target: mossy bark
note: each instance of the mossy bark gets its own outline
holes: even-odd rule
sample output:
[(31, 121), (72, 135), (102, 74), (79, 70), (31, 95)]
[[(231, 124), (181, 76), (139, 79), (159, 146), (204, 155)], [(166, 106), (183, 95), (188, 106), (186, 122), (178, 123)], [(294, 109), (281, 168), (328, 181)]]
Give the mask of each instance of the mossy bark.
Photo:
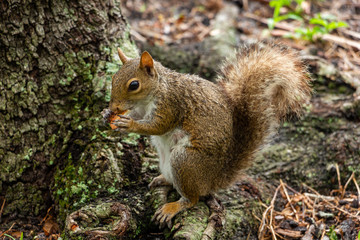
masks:
[[(136, 47), (130, 38), (128, 26), (121, 13), (119, 1), (53, 1), (49, 0), (35, 1), (14, 1), (1, 1), (0, 8), (0, 137), (0, 202), (6, 201), (0, 222), (10, 224), (15, 220), (24, 219), (34, 220), (39, 216), (44, 216), (49, 208), (54, 205), (60, 221), (63, 222), (67, 213), (98, 196), (106, 196), (116, 193), (117, 189), (136, 179), (141, 168), (139, 153), (133, 150), (127, 151), (132, 143), (120, 143), (120, 136), (108, 137), (104, 126), (101, 126), (101, 110), (106, 106), (110, 95), (111, 75), (119, 69), (116, 47), (121, 46), (128, 55), (137, 56)], [(131, 161), (125, 164), (117, 159), (125, 159)]]

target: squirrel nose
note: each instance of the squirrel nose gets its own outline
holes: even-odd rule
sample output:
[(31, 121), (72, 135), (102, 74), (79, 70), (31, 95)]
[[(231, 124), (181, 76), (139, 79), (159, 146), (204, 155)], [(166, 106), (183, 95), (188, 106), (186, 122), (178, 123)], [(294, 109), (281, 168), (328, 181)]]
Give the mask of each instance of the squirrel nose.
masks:
[(112, 104), (111, 102), (109, 107), (112, 112), (116, 113), (120, 111), (119, 106), (113, 103)]
[(124, 110), (121, 106), (120, 104), (117, 104), (113, 102), (111, 102), (109, 107), (111, 111), (115, 113), (116, 114), (118, 114), (124, 111)]

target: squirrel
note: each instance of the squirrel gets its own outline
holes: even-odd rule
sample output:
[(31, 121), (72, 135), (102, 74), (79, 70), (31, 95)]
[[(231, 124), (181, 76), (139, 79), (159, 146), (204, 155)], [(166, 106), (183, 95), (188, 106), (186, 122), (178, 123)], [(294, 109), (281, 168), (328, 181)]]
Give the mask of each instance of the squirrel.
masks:
[(151, 136), (151, 142), (157, 149), (161, 174), (152, 181), (149, 186), (172, 185), (181, 196), (178, 201), (165, 204), (156, 211), (153, 219), (162, 226), (171, 226), (171, 219), (179, 212), (195, 205), (201, 196), (208, 196), (219, 189), (227, 187), (235, 181), (239, 171), (249, 166), (256, 154), (274, 134), (280, 122), (290, 113), (300, 114), (303, 105), (311, 96), (310, 78), (305, 65), (295, 50), (279, 44), (258, 42), (239, 49), (234, 57), (226, 60), (215, 83), (194, 75), (178, 73), (163, 66), (154, 60), (147, 51), (143, 52), (140, 58), (130, 59), (118, 48), (118, 53), (123, 66), (113, 77), (109, 109), (119, 117), (113, 123), (120, 131), (131, 132)]

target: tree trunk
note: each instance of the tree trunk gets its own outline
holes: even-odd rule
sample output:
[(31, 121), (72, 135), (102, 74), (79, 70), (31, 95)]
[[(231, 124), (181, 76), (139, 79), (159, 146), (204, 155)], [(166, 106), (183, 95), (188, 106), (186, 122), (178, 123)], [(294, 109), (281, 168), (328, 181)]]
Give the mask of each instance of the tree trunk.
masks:
[[(107, 137), (105, 132), (101, 130), (101, 111), (107, 104), (110, 95), (111, 75), (119, 69), (116, 47), (121, 46), (128, 55), (137, 56), (136, 47), (129, 37), (129, 31), (120, 9), (120, 1), (53, 1), (49, 0), (37, 1), (14, 1), (0, 2), (0, 126), (0, 205), (6, 200), (0, 221), (0, 225), (9, 226), (14, 220), (27, 219), (32, 223), (39, 222), (38, 216), (44, 216), (49, 208), (54, 205), (60, 222), (64, 222), (66, 214), (99, 195), (106, 196), (113, 194), (121, 186), (133, 180), (137, 180), (140, 165), (138, 153), (125, 151), (129, 144), (122, 144), (114, 140), (119, 137)], [(123, 170), (127, 164), (133, 168), (124, 175)], [(130, 159), (123, 167), (118, 158)]]

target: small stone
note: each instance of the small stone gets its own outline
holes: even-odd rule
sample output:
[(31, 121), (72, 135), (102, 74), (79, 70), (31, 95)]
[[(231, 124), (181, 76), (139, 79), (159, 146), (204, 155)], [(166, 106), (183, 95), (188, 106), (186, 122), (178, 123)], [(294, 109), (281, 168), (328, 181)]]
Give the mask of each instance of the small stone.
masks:
[(298, 227), (299, 223), (293, 220), (290, 220), (289, 225), (293, 228), (294, 228)]
[(299, 232), (304, 233), (308, 230), (305, 226), (302, 226), (294, 228), (295, 231), (301, 231)]
[(286, 220), (280, 223), (280, 228), (285, 229), (291, 229), (290, 225), (289, 220)]
[(340, 200), (339, 203), (340, 205), (344, 205), (348, 204), (348, 201), (344, 200)]
[(308, 216), (305, 216), (305, 221), (311, 224), (314, 224), (315, 223), (314, 219)]
[(350, 206), (353, 208), (359, 208), (359, 200), (358, 199), (354, 199), (351, 204)]
[(319, 211), (317, 215), (322, 218), (334, 218), (334, 214), (333, 213), (329, 213), (321, 211)]

